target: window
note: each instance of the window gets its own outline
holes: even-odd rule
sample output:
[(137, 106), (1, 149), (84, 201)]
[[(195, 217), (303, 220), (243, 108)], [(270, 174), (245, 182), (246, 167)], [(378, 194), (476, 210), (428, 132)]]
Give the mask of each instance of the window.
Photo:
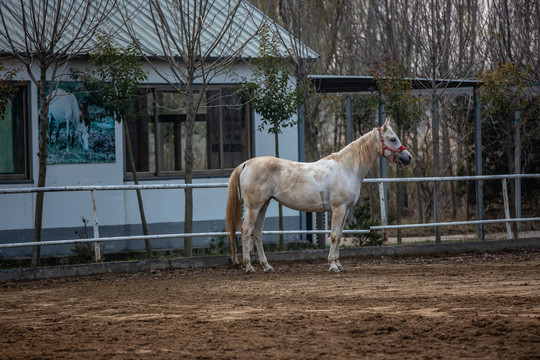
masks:
[[(140, 177), (167, 177), (182, 176), (185, 170), (186, 115), (183, 94), (169, 89), (159, 88), (146, 88), (140, 90), (141, 97), (134, 103), (133, 116), (128, 122), (129, 134), (133, 150), (135, 166)], [(238, 165), (249, 158), (251, 154), (249, 137), (250, 125), (247, 106), (242, 103), (241, 96), (226, 88), (212, 88), (204, 93), (193, 128), (193, 150), (194, 156), (193, 175), (226, 175)], [(126, 149), (126, 176), (130, 178), (131, 166), (128, 153)]]
[(29, 128), (28, 123), (28, 85), (21, 85), (13, 98), (7, 106), (3, 115), (0, 119), (0, 181), (4, 182), (17, 181), (24, 181), (30, 179), (28, 149)]

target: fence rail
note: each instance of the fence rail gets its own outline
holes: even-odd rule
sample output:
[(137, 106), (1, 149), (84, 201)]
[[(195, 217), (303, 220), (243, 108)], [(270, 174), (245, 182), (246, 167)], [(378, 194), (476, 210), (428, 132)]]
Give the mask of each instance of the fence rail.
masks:
[[(500, 223), (506, 223), (508, 239), (512, 238), (510, 223), (515, 222), (540, 221), (540, 217), (522, 218), (511, 218), (509, 213), (508, 198), (506, 183), (506, 179), (540, 178), (540, 174), (511, 174), (505, 175), (458, 176), (448, 177), (398, 178), (372, 178), (364, 179), (364, 183), (378, 183), (380, 195), (382, 226), (371, 226), (370, 229), (344, 230), (344, 234), (356, 234), (382, 230), (384, 239), (388, 238), (386, 232), (391, 229), (449, 226)], [(478, 220), (451, 222), (390, 225), (386, 216), (383, 183), (431, 182), (446, 181), (481, 181), (484, 180), (501, 180), (505, 213), (505, 219)], [(200, 184), (160, 184), (126, 185), (57, 186), (38, 188), (18, 188), (0, 189), (0, 194), (17, 194), (47, 192), (82, 191), (90, 191), (92, 195), (92, 206), (94, 218), (94, 238), (88, 239), (75, 239), (32, 242), (0, 244), (0, 249), (33, 246), (47, 246), (93, 242), (95, 245), (96, 261), (100, 261), (101, 257), (99, 244), (103, 242), (126, 241), (194, 237), (228, 236), (228, 232), (213, 232), (145, 235), (108, 237), (99, 237), (99, 229), (95, 196), (96, 191), (156, 190), (181, 189), (227, 188), (228, 183), (202, 183)], [(320, 234), (329, 234), (330, 230), (289, 230), (285, 231), (263, 231), (263, 235)]]
[(427, 223), (419, 224), (407, 224), (397, 225), (375, 226), (370, 226), (370, 230), (394, 229), (405, 228), (435, 227), (440, 226), (453, 226), (466, 225), (489, 224), (507, 222), (519, 222), (536, 221), (540, 221), (540, 217), (534, 217), (532, 218), (516, 218), (502, 219), (480, 220), (463, 221), (453, 222)]
[[(110, 242), (132, 240), (141, 240), (150, 239), (148, 240), (190, 237), (204, 237), (225, 236), (229, 236), (229, 232), (206, 232), (202, 233), (189, 233), (169, 234), (147, 235), (124, 236), (112, 237), (104, 237), (88, 239), (78, 239), (58, 240), (35, 242), (30, 242), (7, 244), (0, 244), (0, 249), (4, 248), (8, 248), (32, 246), (60, 245), (93, 242)], [(330, 234), (330, 230), (295, 230), (271, 231), (263, 231), (263, 235), (278, 235), (282, 234), (286, 235), (303, 234)], [(370, 230), (344, 230), (344, 234), (370, 233)], [(236, 232), (236, 235), (240, 235), (240, 232)]]
[[(218, 188), (226, 188), (229, 183), (202, 183), (198, 184), (153, 184), (131, 185), (89, 185), (67, 186), (56, 186), (37, 188), (16, 188), (0, 189), (0, 194), (34, 193), (43, 192), (80, 191), (89, 191), (94, 190), (99, 191), (122, 190), (134, 190), (138, 189), (145, 190), (177, 189)], [(389, 183), (412, 182), (460, 181), (492, 180), (503, 179), (512, 179), (535, 178), (540, 178), (540, 174), (510, 174), (508, 175), (492, 175), (470, 176), (436, 177), (397, 178), (367, 178), (362, 181), (365, 183)]]

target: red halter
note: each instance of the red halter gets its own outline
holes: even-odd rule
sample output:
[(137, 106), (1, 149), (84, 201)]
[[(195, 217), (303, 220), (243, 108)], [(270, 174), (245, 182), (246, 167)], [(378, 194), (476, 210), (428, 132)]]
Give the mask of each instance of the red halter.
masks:
[(391, 162), (398, 163), (396, 160), (397, 155), (403, 151), (407, 149), (402, 145), (396, 150), (395, 150), (385, 145), (384, 139), (382, 133), (381, 127), (378, 128), (379, 135), (382, 145), (382, 156), (386, 158), (385, 154), (384, 156), (384, 151), (387, 150), (391, 151), (394, 155)]

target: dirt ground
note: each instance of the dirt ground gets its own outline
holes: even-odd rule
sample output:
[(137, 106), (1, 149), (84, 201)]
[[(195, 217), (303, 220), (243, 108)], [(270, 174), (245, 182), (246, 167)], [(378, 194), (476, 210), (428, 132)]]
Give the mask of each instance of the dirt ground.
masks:
[(401, 359), (405, 358), (424, 359), (540, 359), (540, 251), (520, 252), (465, 255), (448, 257), (366, 258), (346, 258), (341, 261), (348, 271), (340, 274), (328, 273), (325, 261), (273, 263), (276, 273), (266, 274), (257, 266), (258, 273), (246, 276), (240, 269), (225, 268), (150, 272), (126, 275), (111, 275), (0, 284), (0, 359), (170, 359)]

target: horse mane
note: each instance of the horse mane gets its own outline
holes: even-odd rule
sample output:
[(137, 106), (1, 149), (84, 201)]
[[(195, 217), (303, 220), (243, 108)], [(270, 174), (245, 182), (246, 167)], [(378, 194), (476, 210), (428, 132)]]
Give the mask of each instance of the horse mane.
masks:
[(347, 164), (351, 167), (356, 162), (360, 168), (366, 165), (371, 165), (376, 153), (373, 149), (377, 146), (378, 140), (377, 128), (374, 128), (373, 130), (363, 135), (346, 146), (337, 153), (333, 153), (325, 157), (325, 159), (332, 159), (338, 162)]

